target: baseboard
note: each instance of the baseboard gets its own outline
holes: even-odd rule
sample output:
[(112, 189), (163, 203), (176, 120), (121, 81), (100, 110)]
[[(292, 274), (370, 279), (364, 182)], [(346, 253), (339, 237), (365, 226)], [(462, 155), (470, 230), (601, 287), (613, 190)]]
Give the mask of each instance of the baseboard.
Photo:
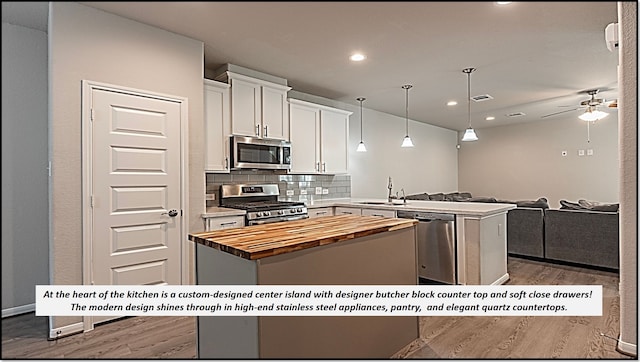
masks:
[(505, 274), (492, 283), (491, 285), (501, 285), (505, 283), (509, 280), (509, 275), (510, 274), (506, 273)]
[(637, 345), (635, 344), (624, 342), (619, 339), (618, 340), (617, 350), (622, 353), (628, 355), (635, 357), (637, 357)]
[(83, 322), (80, 322), (58, 328), (50, 329), (49, 332), (49, 340), (53, 340), (59, 338), (84, 331), (84, 327)]
[(36, 311), (35, 310), (35, 303), (31, 304), (29, 304), (10, 308), (4, 309), (2, 311), (2, 318), (18, 315)]

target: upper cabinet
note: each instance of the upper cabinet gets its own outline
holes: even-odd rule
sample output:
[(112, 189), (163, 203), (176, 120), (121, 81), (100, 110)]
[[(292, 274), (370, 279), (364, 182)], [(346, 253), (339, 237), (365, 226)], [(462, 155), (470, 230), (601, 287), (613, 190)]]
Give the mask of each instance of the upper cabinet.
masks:
[(348, 168), (348, 122), (351, 112), (295, 99), (289, 99), (290, 131), (292, 172), (299, 173), (322, 173), (335, 174), (346, 173)]
[(229, 172), (229, 138), (231, 126), (230, 117), (230, 84), (204, 79), (204, 114), (206, 134), (206, 144), (205, 171), (222, 172)]
[(238, 135), (274, 139), (289, 140), (289, 112), (287, 98), (287, 94), (291, 87), (266, 81), (227, 71), (217, 76), (217, 80), (227, 81), (230, 85), (231, 117), (231, 134)]

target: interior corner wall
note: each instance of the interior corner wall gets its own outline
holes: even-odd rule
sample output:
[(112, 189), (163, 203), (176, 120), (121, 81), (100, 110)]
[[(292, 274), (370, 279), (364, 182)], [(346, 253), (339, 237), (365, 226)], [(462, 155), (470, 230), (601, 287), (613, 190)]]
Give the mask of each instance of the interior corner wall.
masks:
[[(580, 199), (611, 203), (617, 203), (619, 199), (618, 138), (617, 112), (610, 111), (611, 115), (590, 125), (590, 142), (587, 142), (587, 123), (577, 118), (578, 114), (557, 116), (545, 121), (508, 125), (477, 130), (479, 141), (461, 143), (459, 162), (459, 183), (461, 190), (469, 191), (475, 196), (489, 196), (507, 200), (534, 200), (545, 196), (552, 208), (559, 208), (559, 201), (563, 199), (576, 202)], [(589, 149), (593, 150), (593, 156), (586, 155)], [(585, 156), (579, 156), (579, 150), (584, 150)], [(566, 156), (561, 155), (566, 150)]]
[(48, 284), (48, 202), (47, 92), (48, 88), (47, 59), (47, 36), (44, 32), (2, 22), (2, 313), (3, 317), (35, 310), (35, 286)]
[[(188, 179), (187, 187), (189, 208), (187, 214), (189, 222), (187, 232), (203, 231), (204, 226), (199, 216), (204, 210), (204, 147), (203, 92), (204, 59), (202, 42), (133, 21), (74, 2), (49, 2), (49, 85), (50, 159), (52, 166), (50, 197), (51, 285), (83, 284), (82, 257), (82, 124), (81, 106), (82, 80), (87, 80), (184, 98), (188, 99), (188, 154), (185, 167)], [(81, 317), (54, 317), (51, 328), (61, 328), (81, 321)]]
[(638, 263), (638, 179), (638, 107), (637, 98), (638, 94), (637, 71), (638, 62), (637, 58), (638, 54), (637, 2), (618, 2), (618, 15), (620, 34), (619, 86), (621, 91), (620, 108), (620, 168), (621, 172), (620, 189), (620, 329), (618, 348), (622, 352), (637, 356), (638, 330), (638, 293), (637, 289)]

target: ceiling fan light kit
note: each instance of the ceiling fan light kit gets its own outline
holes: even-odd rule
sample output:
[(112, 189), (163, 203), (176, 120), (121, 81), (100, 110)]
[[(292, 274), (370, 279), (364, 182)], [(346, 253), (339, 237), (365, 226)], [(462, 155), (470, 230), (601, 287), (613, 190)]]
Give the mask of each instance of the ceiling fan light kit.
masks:
[(470, 108), (471, 104), (470, 87), (470, 74), (476, 70), (475, 68), (466, 68), (461, 71), (467, 75), (467, 87), (468, 117), (468, 127), (465, 132), (461, 140), (466, 142), (469, 141), (474, 141), (479, 140), (474, 130), (471, 125), (471, 121)]

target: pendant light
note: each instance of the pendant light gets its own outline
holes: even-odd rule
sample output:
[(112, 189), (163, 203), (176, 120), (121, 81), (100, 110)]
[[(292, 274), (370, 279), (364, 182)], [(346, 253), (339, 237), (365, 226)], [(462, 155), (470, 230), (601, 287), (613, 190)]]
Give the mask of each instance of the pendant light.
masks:
[(471, 121), (470, 106), (471, 102), (470, 91), (470, 74), (477, 69), (473, 68), (465, 68), (462, 72), (467, 74), (467, 85), (468, 83), (467, 91), (468, 97), (467, 95), (468, 107), (468, 127), (465, 132), (461, 140), (464, 141), (474, 141), (479, 140), (474, 130), (471, 126)]
[(409, 138), (408, 127), (408, 97), (409, 89), (412, 88), (412, 85), (408, 84), (407, 85), (403, 85), (402, 88), (405, 89), (406, 93), (406, 106), (405, 110), (406, 126), (406, 135), (403, 140), (401, 147), (414, 147), (413, 143), (410, 137)]
[(362, 102), (367, 99), (363, 97), (358, 97), (360, 98), (355, 99), (360, 102), (360, 141), (357, 147), (356, 151), (359, 152), (365, 152), (367, 151), (364, 143), (363, 140), (362, 134), (363, 130), (363, 120), (362, 122), (363, 117), (363, 113)]

